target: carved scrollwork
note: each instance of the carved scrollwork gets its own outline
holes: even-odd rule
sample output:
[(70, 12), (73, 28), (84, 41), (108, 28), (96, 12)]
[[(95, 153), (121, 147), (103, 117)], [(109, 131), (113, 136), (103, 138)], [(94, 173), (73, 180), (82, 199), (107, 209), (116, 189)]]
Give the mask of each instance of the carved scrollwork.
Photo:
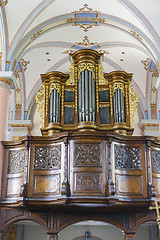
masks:
[(50, 87), (49, 88), (49, 94), (51, 94), (52, 90), (55, 89), (57, 90), (61, 97), (61, 85), (57, 83), (51, 83)]
[(105, 79), (104, 74), (104, 70), (102, 64), (99, 64), (99, 84), (102, 85), (107, 85), (108, 83), (109, 82)]
[(75, 81), (74, 77), (75, 79), (74, 72), (74, 63), (73, 61), (69, 70), (69, 77), (66, 82), (66, 86), (69, 85), (67, 86), (71, 86), (75, 85)]
[(115, 152), (115, 161), (116, 169), (125, 169), (140, 170), (141, 168), (141, 160), (140, 147), (131, 147), (133, 148), (122, 146), (115, 146), (114, 150)]
[(101, 166), (101, 144), (78, 144), (78, 142), (75, 146), (75, 166)]
[(129, 94), (130, 110), (130, 119), (131, 127), (134, 127), (135, 121), (135, 114), (137, 110), (138, 96), (132, 85), (133, 84), (130, 84), (129, 89)]
[(160, 151), (155, 150), (151, 150), (152, 165), (152, 171), (155, 173), (160, 173)]
[(24, 171), (25, 161), (25, 151), (24, 149), (22, 150), (13, 150), (9, 151), (8, 164), (8, 171), (9, 175), (11, 173), (19, 173)]
[(81, 72), (85, 70), (86, 69), (89, 71), (91, 71), (93, 75), (94, 80), (95, 78), (95, 66), (93, 64), (89, 63), (81, 63), (78, 67), (78, 79), (79, 77)]
[(45, 170), (60, 169), (61, 165), (61, 147), (60, 145), (56, 145), (48, 148), (39, 147), (35, 147), (35, 152), (34, 165), (34, 169), (37, 170)]
[(45, 95), (45, 91), (44, 84), (42, 84), (39, 91), (38, 91), (36, 96), (37, 110), (39, 112), (40, 116), (40, 127), (43, 127), (44, 121), (44, 105)]

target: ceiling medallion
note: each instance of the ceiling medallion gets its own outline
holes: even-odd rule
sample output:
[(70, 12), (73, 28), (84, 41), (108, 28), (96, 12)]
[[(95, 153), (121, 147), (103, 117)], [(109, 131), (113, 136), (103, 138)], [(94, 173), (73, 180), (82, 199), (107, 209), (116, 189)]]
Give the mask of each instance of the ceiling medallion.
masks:
[(140, 40), (142, 40), (142, 38), (139, 34), (134, 31), (134, 30), (131, 29), (129, 30), (131, 34)]
[(85, 7), (80, 8), (79, 11), (72, 12), (75, 13), (80, 13), (84, 12), (87, 13), (85, 12), (89, 13), (93, 12), (97, 12), (97, 10), (95, 11), (93, 11), (91, 7), (90, 9), (88, 6), (88, 4), (84, 4), (83, 6)]
[(84, 7), (79, 9), (79, 11), (72, 12), (75, 13), (75, 16), (76, 17), (67, 19), (67, 23), (73, 23), (72, 27), (73, 26), (78, 26), (84, 30), (86, 32), (94, 26), (101, 26), (97, 24), (100, 23), (104, 23), (105, 20), (101, 18), (98, 17), (98, 11), (93, 11), (91, 7), (90, 9), (88, 6), (88, 4), (83, 4)]
[(83, 39), (83, 41), (78, 43), (79, 42), (74, 42), (77, 44), (81, 46), (88, 46), (97, 44), (97, 42), (94, 43), (89, 41), (88, 36), (84, 36)]

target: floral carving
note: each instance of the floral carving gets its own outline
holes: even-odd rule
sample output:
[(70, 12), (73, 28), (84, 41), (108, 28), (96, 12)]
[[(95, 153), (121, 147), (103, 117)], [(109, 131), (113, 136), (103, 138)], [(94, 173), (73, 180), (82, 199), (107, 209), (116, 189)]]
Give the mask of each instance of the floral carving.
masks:
[(75, 166), (101, 166), (101, 145), (99, 144), (76, 144), (75, 147)]
[(8, 164), (8, 171), (9, 175), (11, 173), (19, 173), (24, 171), (25, 161), (25, 151), (24, 149), (22, 150), (13, 150), (9, 151)]
[(160, 151), (155, 150), (151, 150), (152, 164), (152, 171), (155, 173), (160, 173)]
[(125, 169), (140, 170), (141, 168), (141, 162), (140, 147), (133, 147), (133, 148), (122, 146), (115, 146), (115, 161), (116, 169)]
[(56, 169), (60, 169), (61, 165), (61, 147), (60, 145), (56, 145), (48, 148), (39, 147), (35, 147), (35, 152), (34, 165), (34, 169), (39, 170), (45, 170)]

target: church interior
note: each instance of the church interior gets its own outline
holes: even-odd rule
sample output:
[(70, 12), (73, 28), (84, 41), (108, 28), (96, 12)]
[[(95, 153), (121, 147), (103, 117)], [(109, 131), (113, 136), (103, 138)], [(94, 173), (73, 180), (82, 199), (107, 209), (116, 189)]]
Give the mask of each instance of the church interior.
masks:
[(160, 5), (158, 0), (149, 1), (143, 0), (89, 0), (85, 1), (71, 0), (0, 0), (0, 180), (0, 240), (137, 240), (160, 240), (160, 99), (160, 25), (158, 24)]

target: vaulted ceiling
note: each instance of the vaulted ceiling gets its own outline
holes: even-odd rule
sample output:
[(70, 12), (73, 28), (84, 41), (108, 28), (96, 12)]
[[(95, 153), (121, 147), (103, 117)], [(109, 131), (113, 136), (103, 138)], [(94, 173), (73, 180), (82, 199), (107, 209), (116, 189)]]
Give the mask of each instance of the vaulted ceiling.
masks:
[[(142, 0), (86, 0), (88, 1), (80, 0), (42, 0), (1, 0), (0, 12), (1, 24), (2, 48), (2, 71), (13, 71), (17, 82), (17, 90), (13, 93), (11, 105), (11, 109), (15, 110), (17, 104), (21, 105), (21, 119), (25, 118), (30, 119), (34, 116), (35, 104), (35, 95), (41, 83), (40, 74), (46, 73), (54, 70), (68, 73), (70, 66), (69, 52), (84, 48), (89, 48), (104, 52), (103, 68), (105, 72), (109, 72), (117, 70), (123, 70), (129, 73), (133, 73), (133, 85), (139, 96), (139, 104), (138, 106), (140, 119), (146, 118), (146, 113), (148, 118), (157, 118), (159, 110), (159, 90), (158, 90), (160, 54), (160, 27), (159, 23), (160, 9), (160, 0), (154, 0), (150, 1)], [(157, 113), (156, 117), (152, 115), (153, 106)], [(27, 118), (24, 113), (28, 113)], [(15, 114), (11, 117), (15, 119)]]

